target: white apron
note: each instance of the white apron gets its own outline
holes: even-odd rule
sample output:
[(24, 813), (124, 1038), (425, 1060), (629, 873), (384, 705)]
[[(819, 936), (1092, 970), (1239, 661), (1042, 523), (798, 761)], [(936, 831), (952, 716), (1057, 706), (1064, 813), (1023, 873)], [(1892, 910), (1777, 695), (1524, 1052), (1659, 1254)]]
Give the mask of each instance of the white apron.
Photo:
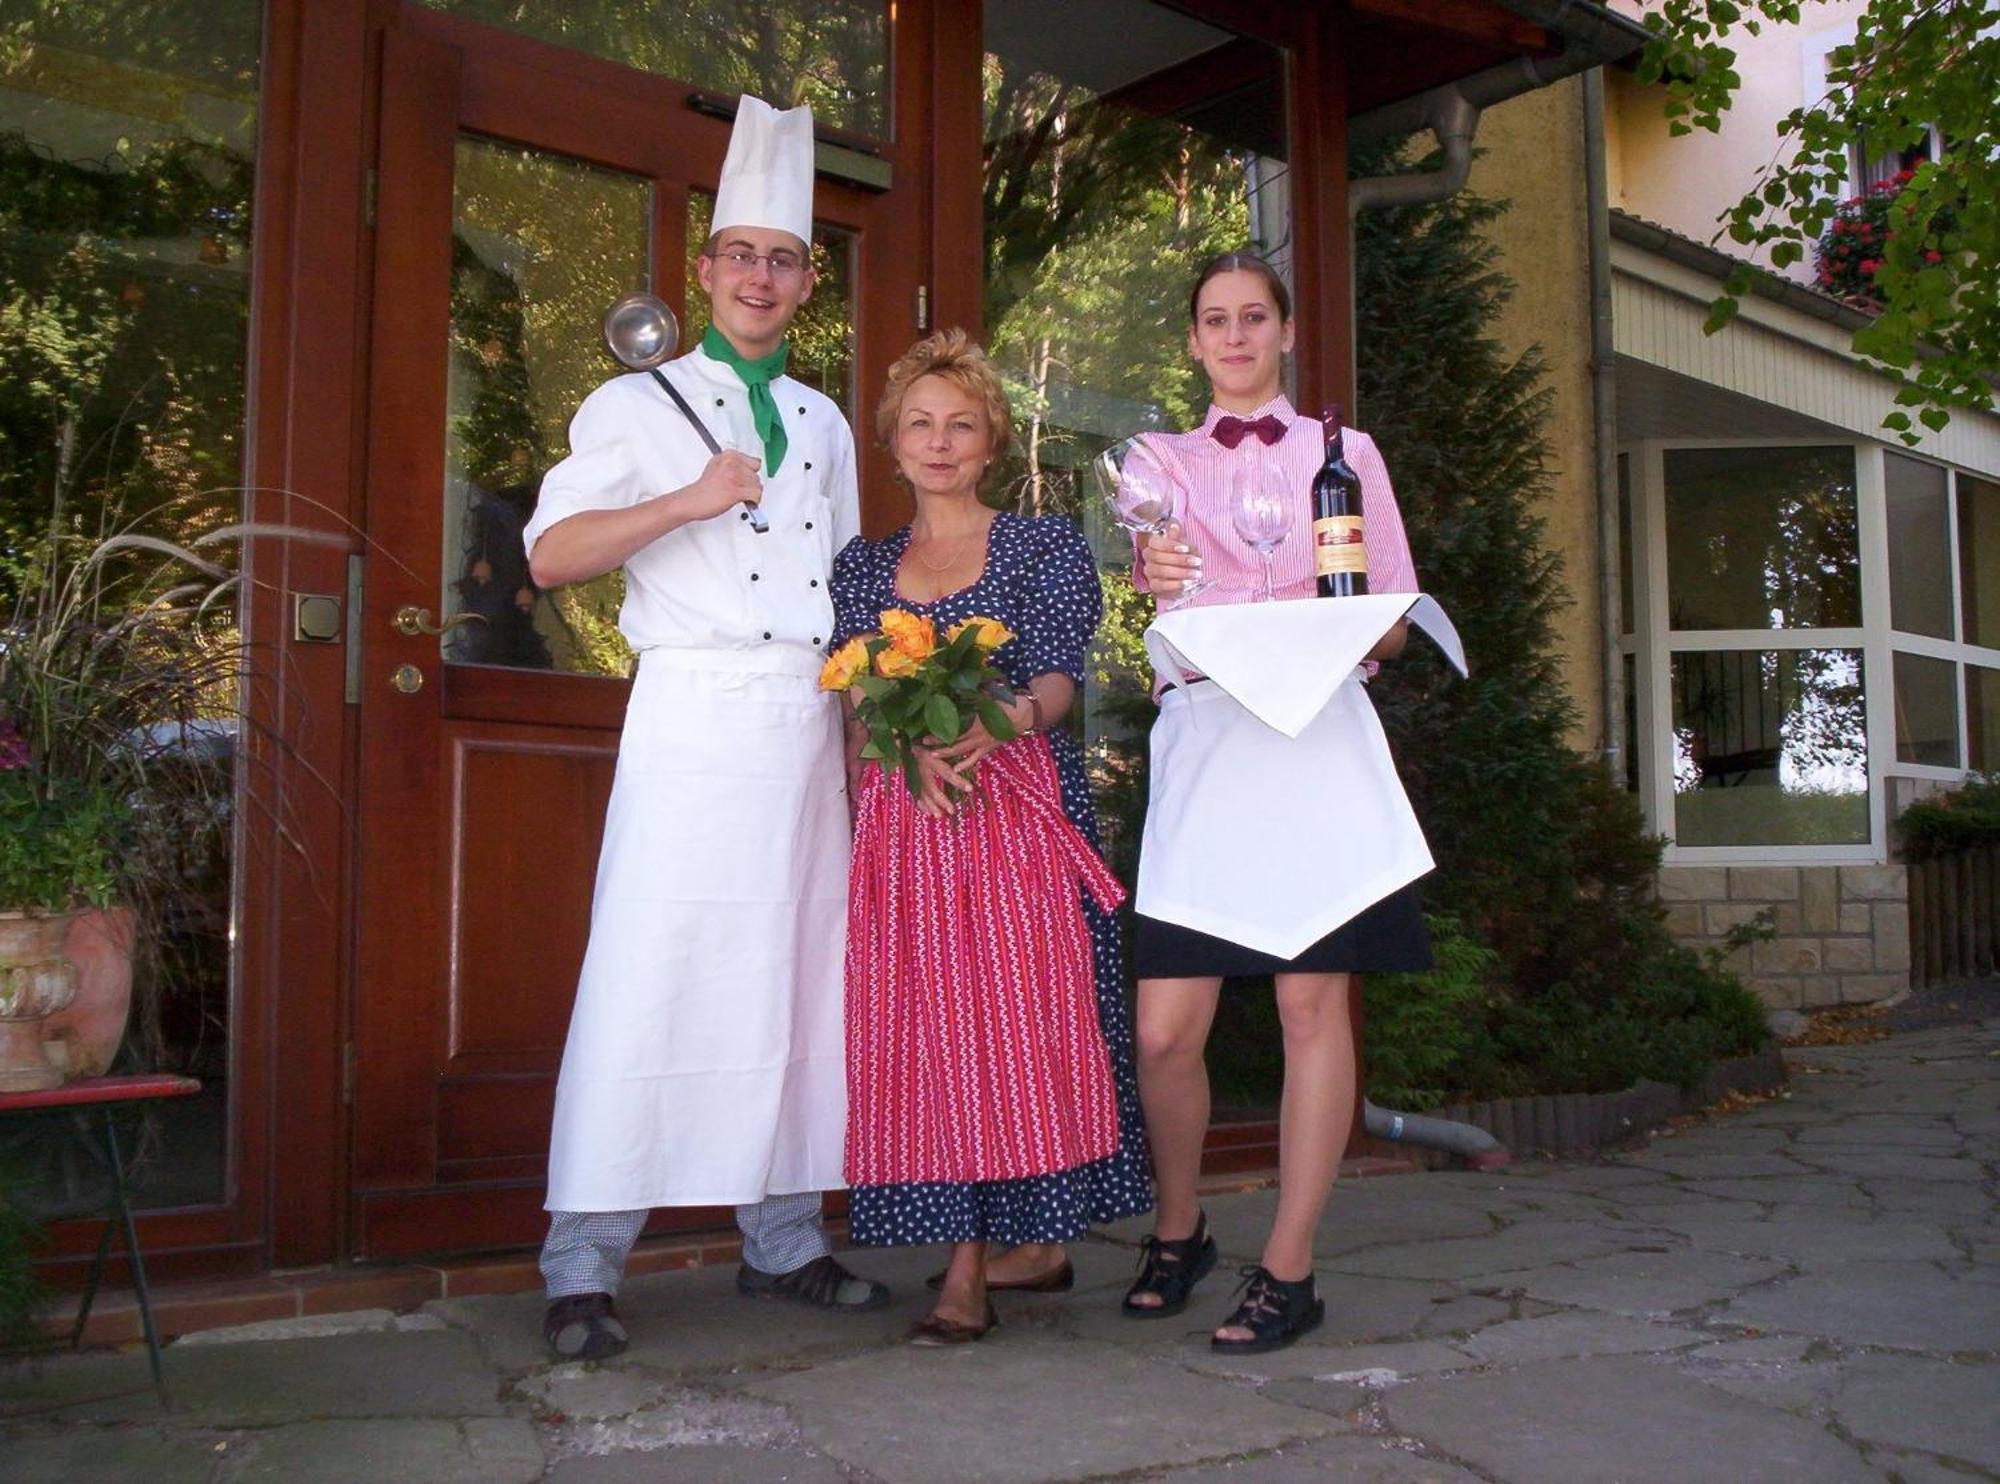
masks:
[(1455, 632), (1434, 600), (1409, 594), (1186, 609), (1164, 615), (1147, 630), (1146, 643), (1160, 676), (1178, 685), (1164, 696), (1151, 739), (1149, 795), (1134, 910), (1281, 958), (1292, 958), (1381, 899), (1431, 870), (1434, 864), (1364, 687), (1358, 661), (1396, 621), (1406, 616), (1432, 634), (1462, 673), (1465, 665)]
[(789, 645), (747, 650), (650, 649), (642, 657), (622, 736), (593, 902), (592, 924), (557, 1091), (546, 1204), (549, 1210), (593, 1211), (754, 1203), (769, 1195), (840, 1188), (845, 1121), (842, 976), (849, 832), (837, 706), (817, 688), (818, 655)]

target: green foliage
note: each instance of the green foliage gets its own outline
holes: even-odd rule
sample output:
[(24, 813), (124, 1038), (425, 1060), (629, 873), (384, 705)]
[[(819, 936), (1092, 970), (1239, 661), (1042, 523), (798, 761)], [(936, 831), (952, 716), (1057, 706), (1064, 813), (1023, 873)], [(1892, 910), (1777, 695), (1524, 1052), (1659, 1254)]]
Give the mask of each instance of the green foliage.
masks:
[(2000, 775), (1976, 775), (1954, 790), (1928, 797), (1908, 805), (1897, 820), (1906, 859), (1920, 860), (2000, 841)]
[(1497, 955), (1463, 931), (1453, 917), (1432, 916), (1427, 919), (1436, 964), (1428, 973), (1364, 976), (1363, 987), (1367, 1089), (1370, 1099), (1404, 1111), (1433, 1108), (1470, 1084), (1471, 1059), (1486, 1037), (1488, 1019), (1499, 1002), (1492, 988), (1500, 964)]
[[(1872, 186), (1864, 194), (1842, 201), (1817, 248), (1817, 281), (1822, 290), (1864, 308), (1880, 308), (1883, 300), (1876, 280), (1885, 246), (1899, 229), (1909, 230), (1903, 219), (1901, 192), (1915, 172), (1905, 170)], [(1926, 263), (1942, 263), (1942, 254), (1935, 248), (1923, 250)]]
[[(1460, 680), (1420, 638), (1370, 687), (1440, 868), (1423, 882), (1427, 908), (1476, 941), (1494, 955), (1483, 974), (1491, 995), (1483, 1020), (1457, 1040), (1456, 1062), (1390, 1078), (1426, 1095), (1437, 1088), (1476, 1095), (1606, 1090), (1645, 1076), (1690, 1081), (1709, 1057), (1744, 1049), (1763, 1037), (1761, 1009), (1743, 986), (1670, 940), (1653, 894), (1661, 842), (1647, 834), (1636, 802), (1568, 744), (1576, 710), (1561, 681), (1556, 620), (1569, 602), (1538, 511), (1550, 491), (1541, 430), (1549, 407), (1538, 353), (1508, 358), (1487, 329), (1510, 291), (1481, 229), (1506, 207), (1462, 193), (1440, 204), (1363, 215), (1356, 238), (1360, 421), (1377, 440), (1394, 475), (1418, 573), (1458, 623), (1474, 673)], [(1462, 958), (1447, 977), (1450, 1019), (1470, 1005)], [(1356, 160), (1357, 175), (1398, 168), (1393, 156)]]
[[(1827, 54), (1827, 96), (1788, 115), (1779, 125), (1783, 151), (1722, 219), (1733, 242), (1768, 248), (1776, 265), (1799, 261), (1826, 236), (1847, 190), (1850, 146), (1861, 144), (1874, 156), (1912, 150), (1935, 129), (1945, 142), (1942, 159), (1918, 164), (1897, 199), (1898, 231), (1885, 235), (1870, 281), (1881, 313), (1854, 336), (1853, 349), (1892, 372), (1901, 383), (1896, 401), (1933, 430), (1944, 426), (1952, 409), (1993, 407), (1993, 373), (2000, 360), (2000, 188), (2000, 152), (1994, 140), (1995, 99), (2000, 97), (2000, 33), (1987, 0), (1871, 0), (1856, 21), (1856, 40)], [(1756, 35), (1765, 23), (1799, 24), (1799, 0), (1666, 0), (1645, 18), (1654, 35), (1639, 66), (1641, 80), (1666, 84), (1672, 131), (1715, 130), (1742, 82), (1728, 38), (1736, 30)], [(1749, 284), (1747, 272), (1732, 278), (1710, 324), (1718, 329)], [(1907, 444), (1918, 442), (1908, 411), (1898, 409), (1884, 420)]]
[(62, 911), (84, 902), (101, 907), (110, 905), (118, 893), (118, 845), (129, 829), (129, 813), (121, 802), (103, 789), (71, 780), (58, 780), (45, 792), (37, 792), (25, 767), (0, 773), (0, 909)]
[(1012, 635), (989, 619), (966, 619), (939, 643), (929, 621), (893, 611), (884, 618), (899, 620), (891, 631), (856, 636), (830, 658), (821, 684), (832, 690), (859, 690), (854, 709), (868, 736), (860, 756), (881, 766), (885, 780), (899, 773), (913, 798), (921, 794), (924, 780), (916, 759), (919, 743), (953, 744), (977, 721), (998, 742), (1012, 741), (1017, 731), (995, 696), (1012, 699), (1002, 676), (987, 662), (987, 655)]
[(40, 1337), (33, 1320), (34, 1312), (47, 1295), (35, 1276), (31, 1261), (47, 1243), (41, 1228), (8, 1198), (8, 1182), (0, 1180), (0, 1349), (30, 1344)]

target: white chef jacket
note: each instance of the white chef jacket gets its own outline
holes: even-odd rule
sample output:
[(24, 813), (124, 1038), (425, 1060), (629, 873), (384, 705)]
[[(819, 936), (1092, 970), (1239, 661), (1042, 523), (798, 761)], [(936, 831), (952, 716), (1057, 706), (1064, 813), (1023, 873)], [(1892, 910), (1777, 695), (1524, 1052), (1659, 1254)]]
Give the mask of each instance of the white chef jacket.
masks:
[[(770, 528), (759, 534), (741, 508), (680, 526), (628, 558), (620, 629), (636, 651), (652, 648), (747, 649), (776, 642), (825, 652), (834, 624), (828, 581), (834, 553), (860, 530), (852, 429), (834, 402), (787, 375), (769, 383), (790, 441), (777, 473), (765, 476), (762, 506)], [(542, 534), (566, 517), (588, 510), (623, 508), (694, 483), (712, 455), (649, 372), (614, 377), (586, 398), (570, 424), (571, 454), (548, 471), (523, 539), (530, 554)], [(746, 387), (733, 370), (698, 348), (661, 368), (723, 447), (759, 451)]]

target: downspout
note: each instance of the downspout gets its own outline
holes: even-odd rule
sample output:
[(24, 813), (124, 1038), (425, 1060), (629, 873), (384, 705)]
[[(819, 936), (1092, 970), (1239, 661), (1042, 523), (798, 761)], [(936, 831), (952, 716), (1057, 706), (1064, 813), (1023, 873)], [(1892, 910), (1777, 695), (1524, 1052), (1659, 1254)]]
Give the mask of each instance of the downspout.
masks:
[(1613, 786), (1621, 785), (1626, 771), (1624, 672), (1621, 650), (1622, 632), (1621, 511), (1617, 468), (1616, 383), (1603, 77), (1595, 68), (1583, 76), (1591, 325), (1591, 349), (1595, 467), (1599, 533), (1599, 582), (1602, 707), (1602, 757)]
[[(1616, 468), (1613, 442), (1614, 396), (1609, 285), (1608, 215), (1605, 183), (1601, 65), (1635, 51), (1648, 37), (1643, 27), (1583, 0), (1498, 0), (1507, 9), (1563, 37), (1563, 50), (1551, 59), (1524, 57), (1351, 119), (1350, 140), (1371, 141), (1423, 131), (1432, 133), (1444, 157), (1439, 169), (1426, 174), (1371, 177), (1349, 182), (1350, 224), (1365, 209), (1426, 204), (1448, 198), (1466, 185), (1481, 110), (1580, 73), (1584, 76), (1594, 418), (1600, 535), (1600, 603), (1603, 613), (1605, 758), (1615, 777), (1622, 729), (1622, 672), (1618, 663), (1619, 595)], [(1464, 1159), (1473, 1168), (1493, 1168), (1508, 1162), (1508, 1152), (1489, 1133), (1466, 1124), (1384, 1108), (1363, 1100), (1364, 1127), (1369, 1136), (1441, 1150)], [(1350, 326), (1356, 322), (1354, 278), (1349, 276)]]

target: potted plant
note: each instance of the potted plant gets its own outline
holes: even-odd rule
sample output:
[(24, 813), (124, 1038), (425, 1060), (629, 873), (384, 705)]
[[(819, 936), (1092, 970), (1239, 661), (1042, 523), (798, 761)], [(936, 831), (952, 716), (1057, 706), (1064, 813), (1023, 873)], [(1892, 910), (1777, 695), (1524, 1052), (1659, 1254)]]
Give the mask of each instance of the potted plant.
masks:
[(231, 526), (181, 542), (153, 532), (179, 533), (165, 507), (86, 532), (55, 518), (42, 536), (0, 570), (0, 589), (13, 599), (0, 634), (0, 1088), (15, 1090), (106, 1071), (124, 1036), (136, 956), (157, 958), (163, 919), (186, 890), (197, 842), (227, 825), (230, 779), (212, 739), (233, 733), (244, 656), (233, 618), (234, 574), (204, 553), (246, 533)]

